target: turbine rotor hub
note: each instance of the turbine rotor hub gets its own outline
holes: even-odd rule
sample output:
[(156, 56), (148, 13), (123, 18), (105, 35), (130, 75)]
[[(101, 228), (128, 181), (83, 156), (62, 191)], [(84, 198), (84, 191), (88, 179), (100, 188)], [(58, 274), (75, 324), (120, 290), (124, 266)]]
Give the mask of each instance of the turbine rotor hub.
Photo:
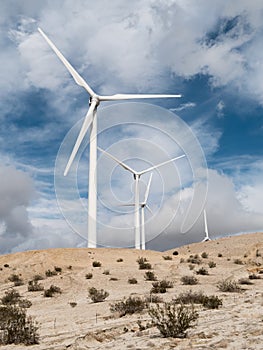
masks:
[(92, 96), (91, 96), (89, 100), (89, 104), (90, 106), (92, 102), (96, 102), (96, 107), (100, 104), (100, 100), (98, 96), (96, 95)]

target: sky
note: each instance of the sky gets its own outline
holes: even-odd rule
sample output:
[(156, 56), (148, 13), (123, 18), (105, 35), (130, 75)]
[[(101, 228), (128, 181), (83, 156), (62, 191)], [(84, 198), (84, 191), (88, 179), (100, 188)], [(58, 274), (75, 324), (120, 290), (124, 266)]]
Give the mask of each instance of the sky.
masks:
[[(87, 137), (68, 177), (61, 176), (88, 107), (89, 96), (86, 91), (77, 85), (37, 30), (41, 28), (82, 76), (97, 93), (108, 95), (118, 93), (148, 93), (183, 94), (180, 99), (159, 99), (129, 103), (101, 103), (98, 110), (98, 145), (136, 169), (140, 170), (183, 154), (187, 157), (155, 170), (147, 202), (152, 212), (146, 212), (146, 249), (163, 250), (202, 240), (204, 236), (203, 208), (206, 209), (210, 238), (263, 230), (263, 182), (261, 173), (263, 169), (263, 5), (261, 0), (213, 0), (118, 0), (76, 1), (44, 0), (0, 0), (0, 7), (0, 234), (0, 254), (34, 249), (43, 249), (57, 247), (84, 247), (87, 243), (87, 196), (89, 144)], [(122, 206), (133, 201), (133, 177), (99, 151), (98, 156), (98, 242), (100, 246), (129, 247), (134, 245), (133, 220), (133, 207)], [(150, 173), (141, 177), (140, 192), (143, 200)]]

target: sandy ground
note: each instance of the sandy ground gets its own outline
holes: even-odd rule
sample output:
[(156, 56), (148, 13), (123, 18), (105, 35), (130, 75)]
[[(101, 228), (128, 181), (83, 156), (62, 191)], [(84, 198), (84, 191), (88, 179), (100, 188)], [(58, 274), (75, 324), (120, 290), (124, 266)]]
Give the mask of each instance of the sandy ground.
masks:
[[(5, 291), (13, 287), (13, 283), (8, 281), (8, 277), (13, 274), (20, 274), (26, 284), (16, 288), (22, 296), (32, 302), (31, 308), (26, 311), (39, 323), (40, 344), (27, 347), (20, 345), (2, 346), (5, 350), (18, 349), (76, 350), (93, 349), (139, 350), (154, 349), (205, 349), (258, 350), (263, 348), (263, 233), (256, 233), (224, 238), (208, 242), (193, 244), (165, 252), (145, 251), (126, 249), (54, 249), (39, 251), (33, 251), (0, 256), (0, 296), (4, 295)], [(202, 291), (208, 295), (218, 295), (223, 301), (223, 305), (217, 310), (207, 310), (198, 306), (199, 317), (196, 327), (189, 329), (187, 338), (183, 339), (163, 338), (155, 326), (139, 332), (138, 319), (145, 323), (150, 319), (146, 310), (141, 313), (120, 318), (110, 312), (110, 304), (130, 295), (148, 296), (153, 283), (144, 279), (145, 270), (139, 270), (137, 261), (138, 257), (146, 257), (159, 280), (166, 279), (173, 282), (175, 286), (160, 296), (166, 301), (170, 301), (184, 291)], [(61, 287), (62, 293), (50, 298), (45, 298), (42, 292), (27, 292), (27, 283), (37, 274), (45, 275), (45, 271), (54, 269), (54, 266), (61, 267), (63, 272), (53, 277), (49, 277), (40, 282), (47, 288), (52, 284)], [(223, 293), (218, 290), (217, 283), (223, 279), (231, 279), (237, 281), (241, 278), (247, 278), (252, 272), (262, 278), (253, 280), (253, 285), (240, 285), (244, 290), (240, 293)], [(88, 296), (89, 287), (102, 288), (109, 292), (109, 297), (102, 303), (92, 303)], [(208, 253), (208, 258), (202, 258), (202, 262), (191, 270), (187, 261), (190, 255), (200, 254), (204, 252)], [(180, 279), (186, 275), (193, 275), (198, 278), (198, 284), (191, 286), (183, 285)], [(194, 274), (201, 267), (205, 267), (210, 274), (204, 276)], [(128, 278), (137, 278), (138, 284), (133, 285), (128, 283)], [(92, 267), (92, 261), (101, 261), (102, 267)], [(216, 267), (208, 268), (208, 261), (216, 262)], [(93, 279), (86, 279), (85, 275), (91, 271), (93, 275)], [(171, 256), (172, 260), (164, 260), (163, 256)], [(236, 264), (238, 258), (243, 264)], [(70, 306), (72, 302), (76, 303), (75, 307)], [(104, 274), (105, 270), (109, 270), (109, 274)], [(172, 255), (176, 250), (179, 255)], [(116, 262), (121, 258), (123, 262)]]

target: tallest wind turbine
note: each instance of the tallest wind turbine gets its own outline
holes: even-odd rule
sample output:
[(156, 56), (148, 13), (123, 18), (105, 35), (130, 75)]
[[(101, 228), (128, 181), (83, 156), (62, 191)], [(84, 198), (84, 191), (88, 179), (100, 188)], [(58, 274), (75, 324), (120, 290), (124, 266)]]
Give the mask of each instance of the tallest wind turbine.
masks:
[(90, 102), (88, 111), (84, 119), (84, 121), (69, 159), (64, 172), (64, 176), (66, 176), (69, 170), (81, 144), (90, 126), (91, 127), (90, 136), (90, 145), (89, 168), (89, 179), (88, 202), (88, 209), (89, 213), (88, 218), (88, 247), (96, 247), (97, 245), (96, 223), (97, 213), (97, 175), (96, 171), (97, 161), (97, 108), (101, 101), (113, 101), (124, 100), (143, 99), (166, 98), (176, 98), (181, 97), (181, 95), (141, 94), (118, 94), (106, 96), (102, 96), (95, 93), (91, 87), (87, 83), (77, 72), (73, 67), (56, 47), (53, 43), (39, 27), (38, 30), (65, 66), (74, 79), (77, 84), (85, 89), (90, 96)]

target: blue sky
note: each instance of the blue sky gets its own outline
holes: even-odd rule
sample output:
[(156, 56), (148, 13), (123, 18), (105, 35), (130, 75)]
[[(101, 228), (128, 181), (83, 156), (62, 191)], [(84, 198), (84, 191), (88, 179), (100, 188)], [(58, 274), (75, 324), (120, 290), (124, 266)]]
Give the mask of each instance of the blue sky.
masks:
[[(85, 246), (86, 193), (88, 154), (83, 146), (77, 174), (78, 194), (72, 194), (73, 177), (58, 180), (58, 202), (55, 194), (54, 171), (57, 156), (63, 162), (80, 127), (77, 123), (86, 115), (89, 96), (74, 81), (38, 32), (37, 27), (41, 27), (90, 85), (100, 94), (129, 93), (182, 93), (182, 99), (152, 100), (159, 116), (144, 117), (141, 113), (153, 111), (151, 106), (137, 105), (140, 111), (126, 103), (123, 107), (101, 105), (99, 144), (134, 165), (142, 168), (146, 163), (156, 164), (166, 157), (176, 156), (185, 148), (190, 152), (188, 161), (155, 172), (149, 199), (154, 215), (147, 214), (148, 249), (163, 249), (203, 239), (204, 230), (201, 209), (206, 206), (209, 230), (212, 237), (263, 230), (263, 183), (262, 179), (263, 127), (263, 8), (262, 1), (182, 0), (107, 1), (99, 0), (95, 3), (77, 0), (73, 1), (23, 1), (1, 0), (0, 5), (0, 76), (0, 121), (0, 253), (44, 248)], [(99, 155), (101, 170), (99, 176), (99, 237), (101, 245), (132, 246), (132, 212), (119, 211), (118, 202), (132, 201), (132, 177)], [(207, 187), (203, 183), (196, 197), (200, 204), (188, 215), (194, 223), (189, 232), (182, 234), (180, 230), (195, 193), (195, 181), (190, 170), (191, 162), (207, 171)], [(192, 150), (197, 139), (208, 163), (205, 168), (198, 146)], [(172, 134), (172, 142), (164, 133), (170, 130)], [(142, 192), (147, 182), (147, 175), (142, 182)], [(119, 125), (113, 127), (114, 117)], [(80, 229), (81, 235), (73, 231)], [(110, 114), (112, 119), (105, 121)]]

